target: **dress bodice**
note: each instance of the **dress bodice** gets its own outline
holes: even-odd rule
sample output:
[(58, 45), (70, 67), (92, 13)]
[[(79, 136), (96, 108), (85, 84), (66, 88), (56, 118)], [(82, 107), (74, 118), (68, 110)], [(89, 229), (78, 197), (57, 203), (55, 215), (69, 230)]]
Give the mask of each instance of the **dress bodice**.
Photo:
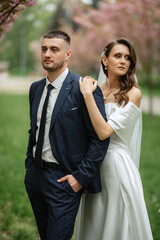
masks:
[(116, 147), (124, 148), (128, 148), (131, 140), (135, 124), (137, 120), (140, 116), (141, 115), (141, 111), (136, 105), (131, 102), (128, 102), (124, 107), (122, 106), (119, 107), (117, 103), (111, 102), (113, 103), (106, 103), (105, 106), (106, 113), (108, 120), (108, 122), (112, 128), (113, 128), (114, 132), (110, 138), (110, 144), (109, 148), (118, 148)]

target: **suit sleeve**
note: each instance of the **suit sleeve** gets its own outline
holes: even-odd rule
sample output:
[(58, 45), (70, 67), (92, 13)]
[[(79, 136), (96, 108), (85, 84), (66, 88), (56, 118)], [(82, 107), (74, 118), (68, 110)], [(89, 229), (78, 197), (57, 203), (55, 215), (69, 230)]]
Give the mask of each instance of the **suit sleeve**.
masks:
[[(78, 169), (72, 173), (72, 174), (81, 185), (86, 188), (96, 174), (99, 169), (104, 158), (108, 147), (109, 142), (109, 138), (106, 139), (102, 141), (100, 140), (99, 139), (96, 133), (93, 128), (83, 97), (83, 96), (80, 92), (81, 105), (81, 109), (90, 140), (90, 142), (87, 153), (78, 166)], [(107, 122), (106, 116), (103, 98), (102, 92), (98, 86), (97, 88), (94, 92), (94, 98), (99, 109), (102, 115)]]
[[(29, 133), (29, 137), (27, 149), (26, 156), (27, 156), (25, 160), (25, 169), (27, 170), (31, 164), (32, 162), (32, 154), (33, 144), (33, 140), (31, 128), (30, 129), (28, 132)], [(32, 86), (30, 87), (29, 96), (29, 100), (30, 114), (30, 118), (31, 116), (31, 107), (32, 103), (31, 105), (32, 101)]]

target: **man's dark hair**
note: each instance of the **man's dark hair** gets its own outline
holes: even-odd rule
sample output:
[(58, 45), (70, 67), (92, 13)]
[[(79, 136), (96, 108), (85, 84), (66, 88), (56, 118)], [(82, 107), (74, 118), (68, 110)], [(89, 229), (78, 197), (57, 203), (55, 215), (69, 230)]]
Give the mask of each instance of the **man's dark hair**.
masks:
[(52, 30), (48, 32), (42, 37), (45, 38), (60, 38), (67, 42), (69, 44), (70, 44), (70, 40), (71, 42), (70, 37), (67, 33), (66, 33), (62, 31), (58, 30)]

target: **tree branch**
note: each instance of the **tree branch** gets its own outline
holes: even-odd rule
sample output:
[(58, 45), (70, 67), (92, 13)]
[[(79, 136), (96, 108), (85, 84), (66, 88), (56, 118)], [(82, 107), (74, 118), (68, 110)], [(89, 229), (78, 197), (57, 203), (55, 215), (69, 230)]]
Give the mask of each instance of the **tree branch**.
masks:
[(6, 14), (13, 11), (20, 3), (18, 3), (10, 9), (0, 16), (1, 17), (5, 16)]
[[(1, 15), (2, 18), (3, 16), (7, 15), (6, 18), (0, 22), (0, 27), (8, 18), (10, 16), (14, 9), (19, 5), (20, 3), (17, 3), (16, 5), (4, 13), (4, 14)], [(8, 15), (7, 14), (8, 14)]]

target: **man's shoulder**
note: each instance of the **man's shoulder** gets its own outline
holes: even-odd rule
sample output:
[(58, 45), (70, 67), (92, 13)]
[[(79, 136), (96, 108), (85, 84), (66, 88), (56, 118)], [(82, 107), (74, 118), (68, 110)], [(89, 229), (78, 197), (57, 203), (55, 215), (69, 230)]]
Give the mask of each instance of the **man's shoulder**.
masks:
[[(80, 78), (84, 78), (83, 77), (77, 74), (73, 73), (70, 71), (69, 70), (70, 77), (73, 81), (74, 85), (74, 89), (79, 91), (80, 93), (79, 80)], [(97, 87), (93, 94), (96, 100), (97, 97), (103, 98), (102, 92), (100, 87), (98, 85)]]
[(77, 74), (70, 71), (69, 72), (70, 79), (71, 77), (73, 81), (78, 82), (79, 82), (79, 79), (81, 76)]
[(69, 81), (73, 87), (72, 88), (72, 92), (74, 92), (78, 93), (79, 96), (80, 91), (79, 84), (79, 80), (81, 76), (70, 71), (69, 70), (68, 77)]
[(31, 84), (31, 87), (36, 87), (38, 85), (43, 84), (46, 80), (46, 78), (43, 78), (43, 79), (36, 81)]
[(30, 92), (34, 92), (38, 87), (38, 86), (43, 85), (45, 85), (46, 79), (47, 78), (43, 78), (43, 79), (33, 82), (30, 87)]

